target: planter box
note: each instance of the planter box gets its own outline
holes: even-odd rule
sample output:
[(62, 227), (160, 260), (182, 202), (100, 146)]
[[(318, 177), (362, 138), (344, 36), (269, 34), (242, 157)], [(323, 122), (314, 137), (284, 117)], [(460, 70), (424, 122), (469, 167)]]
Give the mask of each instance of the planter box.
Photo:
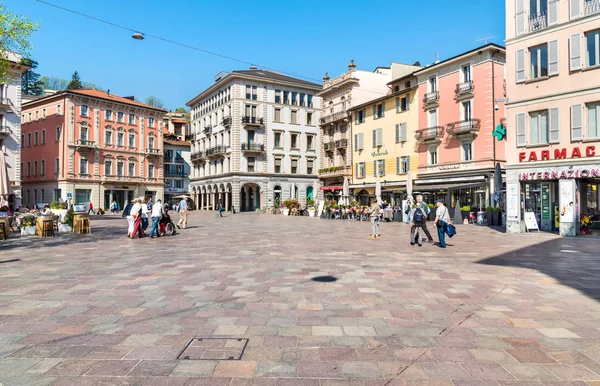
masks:
[(71, 226), (70, 226), (66, 224), (59, 224), (59, 228), (58, 233), (70, 233), (73, 231)]
[(486, 220), (487, 226), (493, 226), (494, 224), (493, 222), (494, 212), (488, 212), (490, 211), (486, 212)]
[(282, 212), (284, 216), (288, 216), (290, 211), (288, 208), (284, 208), (283, 210), (282, 208)]
[(428, 216), (429, 221), (434, 221), (436, 216), (436, 213), (435, 208), (433, 209), (431, 209), (431, 211)]
[(309, 216), (310, 217), (315, 217), (315, 214), (316, 210), (308, 210)]
[(67, 213), (67, 210), (63, 209), (53, 209), (51, 210), (52, 214), (59, 216), (59, 222), (63, 222), (65, 221), (65, 217)]
[(22, 227), (21, 228), (21, 235), (24, 236), (31, 236), (35, 235), (36, 231), (36, 227), (34, 226), (24, 226)]
[(471, 218), (471, 212), (469, 211), (461, 211), (461, 212), (463, 219), (468, 219), (466, 220), (471, 221), (470, 216)]

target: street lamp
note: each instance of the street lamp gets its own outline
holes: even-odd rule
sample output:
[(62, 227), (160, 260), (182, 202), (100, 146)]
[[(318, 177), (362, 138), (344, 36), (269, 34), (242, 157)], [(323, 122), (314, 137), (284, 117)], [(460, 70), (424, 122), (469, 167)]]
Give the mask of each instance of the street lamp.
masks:
[(135, 32), (132, 36), (133, 39), (138, 40), (143, 40), (145, 38), (143, 34), (138, 32)]

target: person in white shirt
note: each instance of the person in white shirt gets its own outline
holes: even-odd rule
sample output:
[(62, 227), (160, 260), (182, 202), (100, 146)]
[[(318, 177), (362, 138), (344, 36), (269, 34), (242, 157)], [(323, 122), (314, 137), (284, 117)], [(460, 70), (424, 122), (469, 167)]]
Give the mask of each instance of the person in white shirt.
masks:
[(151, 238), (154, 238), (156, 232), (156, 237), (160, 237), (159, 227), (159, 223), (164, 214), (164, 211), (163, 206), (160, 199), (158, 199), (154, 205), (153, 204), (151, 216), (153, 221), (153, 225), (150, 234)]
[(434, 223), (435, 227), (436, 225), (439, 241), (439, 248), (446, 248), (445, 237), (446, 226), (450, 223), (450, 217), (447, 208), (439, 198), (436, 202), (437, 209), (436, 210), (436, 217)]
[(131, 215), (133, 222), (133, 226), (129, 238), (134, 239), (136, 234), (138, 234), (139, 238), (143, 238), (144, 236), (141, 224), (142, 214), (142, 200), (138, 198), (134, 202), (134, 204), (131, 209)]
[(150, 212), (149, 208), (147, 204), (147, 200), (143, 198), (142, 203), (142, 230), (145, 232), (149, 225), (148, 217), (148, 213)]

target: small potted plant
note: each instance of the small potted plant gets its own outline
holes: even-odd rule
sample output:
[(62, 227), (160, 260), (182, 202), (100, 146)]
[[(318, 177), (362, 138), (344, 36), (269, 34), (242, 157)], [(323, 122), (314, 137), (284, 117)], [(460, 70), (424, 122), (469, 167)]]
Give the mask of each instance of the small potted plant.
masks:
[(64, 218), (64, 222), (63, 223), (59, 225), (59, 233), (66, 233), (71, 232), (73, 231), (74, 215), (74, 211), (72, 207), (68, 209), (66, 214)]
[(436, 214), (436, 209), (435, 205), (430, 203), (429, 205), (428, 203), (428, 207), (430, 211), (428, 216), (428, 220), (431, 221), (435, 220)]
[(463, 218), (470, 218), (471, 216), (471, 208), (469, 205), (465, 205), (465, 206), (460, 207), (461, 214)]
[(591, 228), (592, 222), (589, 216), (585, 215), (582, 215), (580, 221), (580, 233), (583, 234), (592, 234), (592, 232)]
[(288, 216), (290, 211), (287, 205), (287, 200), (281, 204), (281, 211), (284, 216)]
[(35, 217), (34, 216), (30, 216), (28, 215), (23, 218), (21, 226), (21, 234), (22, 236), (35, 235), (36, 231), (35, 221)]
[(311, 199), (307, 200), (307, 205), (308, 209), (309, 217), (314, 217), (315, 215), (316, 209), (314, 205), (315, 205), (315, 201)]

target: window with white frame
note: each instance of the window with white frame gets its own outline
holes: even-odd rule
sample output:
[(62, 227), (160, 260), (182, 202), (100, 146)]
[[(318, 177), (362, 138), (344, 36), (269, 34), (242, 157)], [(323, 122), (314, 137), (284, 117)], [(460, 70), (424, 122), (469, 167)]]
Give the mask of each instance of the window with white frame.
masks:
[(535, 79), (548, 76), (548, 44), (544, 44), (539, 46), (533, 47), (529, 49), (530, 53), (530, 79)]
[(294, 124), (298, 124), (298, 111), (294, 110), (293, 109), (290, 113), (290, 123)]
[(432, 93), (437, 91), (437, 78), (435, 77), (430, 77), (428, 83), (428, 92)]
[(135, 115), (133, 114), (129, 114), (129, 124), (135, 124)]
[(275, 158), (274, 161), (274, 169), (275, 173), (282, 173), (282, 159), (280, 158)]
[(298, 99), (298, 93), (296, 92), (292, 92), (291, 95), (291, 104), (293, 105), (297, 105)]
[(132, 177), (135, 176), (135, 165), (136, 167), (135, 161), (131, 160), (129, 160), (128, 167), (128, 176)]
[[(84, 105), (81, 105), (80, 108), (81, 116), (88, 117), (88, 106)], [(37, 115), (37, 112), (36, 113)]]
[(254, 86), (246, 85), (246, 99), (257, 100), (257, 86)]
[(600, 65), (600, 30), (595, 30), (585, 34), (586, 44), (587, 62), (587, 66), (590, 67)]
[(464, 101), (466, 102), (462, 102), (461, 109), (461, 120), (466, 121), (468, 121), (472, 119), (471, 106), (471, 101)]
[(373, 118), (376, 119), (384, 117), (385, 113), (385, 102), (383, 102), (373, 106)]
[(132, 148), (135, 148), (135, 132), (131, 131), (130, 131), (128, 135), (128, 146)]
[(473, 141), (471, 140), (462, 140), (461, 143), (461, 160), (464, 161), (472, 161), (473, 159)]
[(105, 120), (110, 121), (112, 120), (112, 111), (110, 110), (105, 110)]
[(281, 108), (274, 108), (274, 122), (282, 122), (281, 117)]
[(148, 177), (150, 178), (154, 178), (155, 174), (155, 165), (151, 163), (148, 166)]
[(124, 174), (124, 161), (122, 160), (118, 160), (117, 163), (117, 176), (123, 176)]
[(436, 165), (438, 162), (438, 146), (436, 145), (432, 145), (428, 147), (428, 164), (431, 165)]
[(41, 176), (45, 176), (45, 160), (41, 160), (40, 163), (40, 174)]
[(315, 150), (314, 147), (314, 135), (310, 134), (307, 134), (307, 147), (306, 145), (307, 150)]
[(148, 139), (148, 145), (149, 149), (154, 149), (154, 144), (155, 138), (152, 136), (151, 135)]
[(57, 157), (55, 160), (55, 173), (57, 176), (60, 172), (60, 158)]
[(45, 119), (46, 117), (46, 109), (44, 109), (46, 108), (42, 109), (42, 119)]
[(429, 111), (427, 116), (428, 122), (428, 127), (433, 127), (438, 125), (437, 113), (437, 109), (435, 109)]
[(120, 122), (124, 122), (124, 113), (122, 112), (118, 112), (117, 115), (117, 121)]
[(397, 174), (407, 174), (410, 170), (410, 156), (401, 156), (403, 157), (398, 157), (396, 158), (396, 162)]
[(299, 135), (296, 133), (291, 133), (290, 137), (291, 139), (291, 149), (299, 149)]
[(113, 140), (112, 139), (113, 134), (112, 129), (107, 128), (106, 130), (105, 128), (105, 145), (112, 145)]
[(314, 161), (312, 159), (308, 159), (310, 160), (307, 160), (307, 174), (313, 174), (314, 172)]
[(79, 173), (85, 175), (89, 174), (88, 173), (88, 160), (86, 157), (82, 157), (80, 158), (79, 167)]
[(283, 146), (281, 141), (282, 135), (282, 133), (280, 132), (275, 132), (274, 135), (274, 147), (277, 148), (282, 148)]
[(548, 144), (548, 131), (549, 127), (548, 122), (548, 110), (544, 110), (530, 113), (530, 140), (529, 144), (533, 145), (542, 144)]
[(117, 134), (117, 145), (120, 146), (124, 146), (124, 132), (122, 131), (118, 131)]
[(460, 71), (461, 77), (461, 81), (464, 83), (469, 82), (472, 80), (471, 77), (471, 66), (469, 65), (465, 65), (461, 67), (461, 73)]
[(148, 126), (150, 127), (154, 127), (155, 119), (153, 117), (149, 117), (148, 120)]
[(281, 103), (282, 99), (281, 101), (281, 90), (275, 90), (275, 103)]
[(89, 131), (87, 126), (83, 125), (81, 126), (80, 127), (80, 136), (81, 140), (88, 140), (88, 131)]
[(385, 176), (385, 172), (386, 172), (385, 168), (386, 164), (385, 159), (381, 160), (374, 160), (374, 175), (375, 177), (380, 176)]
[(356, 177), (360, 179), (365, 178), (366, 178), (366, 163), (364, 162), (359, 162), (361, 163), (356, 163)]
[(529, 14), (531, 19), (535, 18), (536, 17), (543, 16), (547, 15), (548, 5), (548, 0), (530, 0), (530, 10)]
[(587, 139), (595, 139), (600, 138), (600, 102), (593, 103), (587, 104), (587, 114), (588, 122)]
[(306, 125), (313, 125), (313, 113), (311, 112), (307, 112), (306, 115)]
[(408, 94), (403, 97), (397, 97), (396, 100), (396, 110), (397, 112), (401, 112), (408, 111), (409, 109), (409, 100), (410, 96)]
[(248, 157), (247, 160), (247, 171), (250, 172), (255, 172), (255, 157)]
[(292, 159), (291, 160), (291, 174), (297, 174), (298, 172), (298, 159), (296, 158)]
[(104, 162), (104, 174), (107, 175), (112, 175), (112, 160), (108, 159), (107, 158)]
[(366, 116), (366, 109), (365, 109), (355, 112), (355, 118), (356, 124), (360, 124), (365, 122)]

